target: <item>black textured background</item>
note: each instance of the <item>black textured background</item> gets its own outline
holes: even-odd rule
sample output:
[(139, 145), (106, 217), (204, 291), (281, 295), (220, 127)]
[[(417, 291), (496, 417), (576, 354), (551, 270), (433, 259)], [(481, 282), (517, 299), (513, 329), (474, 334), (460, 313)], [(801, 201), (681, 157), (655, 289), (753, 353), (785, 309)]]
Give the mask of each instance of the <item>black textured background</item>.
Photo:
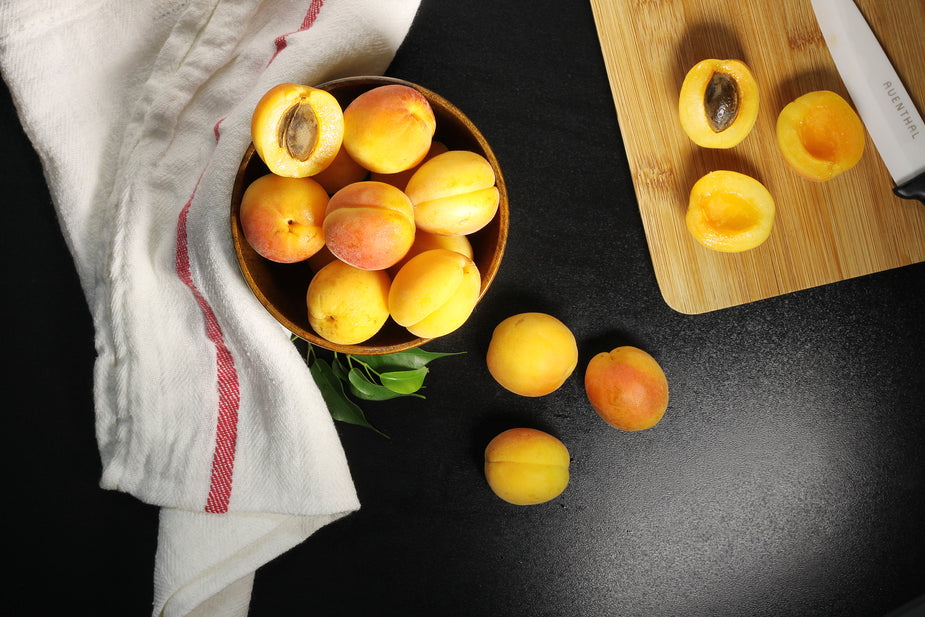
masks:
[[(925, 265), (907, 267), (699, 316), (677, 314), (663, 302), (653, 274), (589, 4), (579, 1), (522, 3), (426, 0), (388, 74), (423, 85), (456, 103), (483, 131), (501, 162), (511, 199), (511, 229), (505, 261), (491, 291), (466, 326), (427, 348), (468, 353), (433, 364), (424, 399), (366, 405), (367, 415), (391, 440), (354, 426), (339, 426), (363, 506), (257, 572), (252, 617), (287, 615), (705, 616), (883, 616), (925, 595)], [(97, 615), (149, 614), (158, 511), (128, 496), (98, 489), (99, 460), (93, 435), (92, 385), (93, 333), (74, 268), (61, 236), (37, 158), (20, 128), (5, 87), (0, 98), (0, 188), (4, 217), (2, 257), (6, 335), (5, 418), (8, 562), (14, 567), (3, 602), (18, 614), (46, 614), (81, 607)], [(483, 359), (492, 328), (509, 314), (530, 310), (553, 313), (572, 327), (580, 346), (579, 370), (559, 391), (539, 399), (518, 398), (493, 383)], [(605, 426), (585, 402), (581, 376), (590, 355), (623, 344), (641, 346), (658, 359), (670, 380), (671, 400), (665, 419), (649, 431), (625, 434)], [(571, 449), (573, 478), (563, 495), (548, 504), (521, 509), (496, 499), (482, 479), (482, 450), (493, 435), (511, 426), (532, 426), (556, 434)]]

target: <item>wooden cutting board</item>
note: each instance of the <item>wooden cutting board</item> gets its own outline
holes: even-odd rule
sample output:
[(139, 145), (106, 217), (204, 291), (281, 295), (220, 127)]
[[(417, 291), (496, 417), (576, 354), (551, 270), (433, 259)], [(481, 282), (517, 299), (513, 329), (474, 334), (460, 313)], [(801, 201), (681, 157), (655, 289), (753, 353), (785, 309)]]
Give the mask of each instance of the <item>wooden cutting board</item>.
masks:
[[(925, 204), (899, 199), (892, 194), (892, 181), (868, 135), (864, 156), (855, 168), (823, 184), (804, 180), (787, 166), (776, 147), (775, 132), (776, 117), (785, 104), (807, 91), (831, 89), (850, 101), (817, 25), (809, 0), (591, 0), (594, 16), (655, 273), (666, 303), (679, 312), (690, 314), (706, 312), (918, 262), (925, 261)], [(678, 122), (678, 91), (688, 69), (706, 58), (738, 58), (750, 66), (761, 91), (759, 118), (745, 141), (730, 150), (708, 150), (692, 144)], [(761, 247), (743, 253), (725, 254), (702, 248), (687, 231), (684, 218), (692, 184), (707, 172), (721, 169), (740, 171), (762, 181), (775, 198), (776, 214), (772, 235)], [(920, 0), (858, 0), (858, 4), (882, 44), (921, 113), (925, 106), (925, 3)]]

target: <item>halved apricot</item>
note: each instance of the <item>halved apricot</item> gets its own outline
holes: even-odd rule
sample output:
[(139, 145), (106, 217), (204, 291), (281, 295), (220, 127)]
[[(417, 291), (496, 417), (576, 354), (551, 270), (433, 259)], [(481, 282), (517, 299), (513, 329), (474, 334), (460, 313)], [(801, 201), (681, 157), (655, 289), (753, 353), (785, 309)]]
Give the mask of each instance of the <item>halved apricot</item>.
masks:
[(721, 170), (711, 172), (700, 178), (692, 188), (685, 222), (690, 232), (699, 243), (710, 249), (723, 252), (741, 252), (757, 247), (768, 238), (772, 230), (775, 211), (775, 205), (772, 195), (758, 180), (738, 172)]
[(708, 59), (700, 62), (687, 73), (681, 87), (679, 102), (679, 117), (682, 128), (695, 144), (709, 148), (730, 148), (741, 142), (750, 132), (756, 122), (759, 106), (759, 93), (756, 81), (747, 65), (736, 59)]
[(785, 160), (792, 169), (805, 178), (819, 182), (830, 179), (850, 169), (858, 163), (863, 153), (865, 145), (864, 127), (857, 114), (848, 102), (835, 92), (823, 90), (810, 92), (799, 97), (784, 107), (778, 117), (776, 128), (776, 137), (779, 148)]
[(304, 177), (311, 176), (325, 169), (333, 160), (341, 146), (344, 133), (343, 113), (339, 103), (330, 93), (310, 86), (283, 82), (267, 91), (257, 104), (252, 116), (251, 133), (256, 151), (272, 173), (288, 177)]

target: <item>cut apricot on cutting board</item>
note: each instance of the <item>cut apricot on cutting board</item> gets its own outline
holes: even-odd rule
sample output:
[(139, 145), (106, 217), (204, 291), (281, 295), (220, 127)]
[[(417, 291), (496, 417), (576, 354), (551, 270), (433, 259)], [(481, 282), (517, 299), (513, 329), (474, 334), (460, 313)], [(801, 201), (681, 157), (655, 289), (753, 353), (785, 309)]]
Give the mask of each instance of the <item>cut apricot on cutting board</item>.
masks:
[(679, 117), (682, 128), (695, 144), (708, 148), (730, 148), (740, 143), (751, 131), (757, 118), (759, 106), (759, 93), (756, 81), (747, 65), (738, 60), (707, 59), (700, 62), (689, 70), (681, 86), (679, 102)]
[(788, 165), (800, 175), (810, 180), (820, 182), (828, 180), (854, 167), (863, 155), (865, 140), (864, 127), (858, 115), (847, 101), (835, 92), (821, 90), (807, 93), (794, 100), (784, 107), (778, 117), (776, 128), (776, 137), (779, 149)]
[(686, 218), (686, 224), (691, 234), (702, 245), (713, 250), (723, 252), (740, 252), (752, 249), (763, 243), (771, 233), (775, 211), (775, 205), (772, 195), (758, 180), (739, 172), (721, 170), (708, 173), (699, 179), (692, 188)]

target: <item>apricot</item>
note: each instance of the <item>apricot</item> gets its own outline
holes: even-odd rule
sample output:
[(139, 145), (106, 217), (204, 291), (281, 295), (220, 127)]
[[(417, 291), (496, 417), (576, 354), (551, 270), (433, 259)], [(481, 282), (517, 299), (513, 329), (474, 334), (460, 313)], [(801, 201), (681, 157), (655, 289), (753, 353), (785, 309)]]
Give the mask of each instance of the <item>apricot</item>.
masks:
[(699, 179), (692, 188), (686, 216), (686, 224), (690, 232), (699, 243), (710, 249), (722, 252), (740, 252), (752, 249), (762, 244), (769, 236), (772, 230), (775, 211), (775, 205), (772, 195), (758, 180), (737, 172), (721, 170), (708, 173)]
[(803, 95), (787, 104), (779, 114), (776, 126), (776, 137), (779, 149), (788, 165), (801, 176), (816, 182), (826, 181), (854, 167), (862, 157), (865, 145), (865, 130), (860, 118), (848, 102), (836, 93), (829, 91), (814, 91)]
[(756, 122), (759, 106), (759, 93), (756, 81), (746, 63), (733, 59), (708, 59), (700, 62), (688, 71), (682, 83), (679, 100), (679, 117), (682, 128), (694, 143), (702, 147), (713, 148), (731, 148), (741, 142), (750, 132)]
[(351, 101), (343, 111), (344, 123), (343, 143), (351, 157), (369, 171), (377, 173), (396, 173), (413, 167), (423, 159), (430, 148), (436, 127), (435, 115), (426, 97), (414, 88), (400, 84), (390, 84), (373, 88), (361, 94)]
[(391, 276), (395, 276), (404, 264), (416, 255), (429, 250), (440, 248), (451, 250), (462, 254), (469, 258), (474, 260), (474, 253), (472, 245), (467, 236), (448, 236), (429, 233), (421, 230), (417, 230), (413, 244), (404, 257), (388, 269)]
[(574, 335), (566, 325), (551, 315), (537, 312), (528, 312), (511, 316), (499, 323), (494, 330), (488, 348), (486, 360), (489, 372), (499, 384), (508, 390), (522, 396), (537, 397), (546, 395), (560, 388), (573, 372), (578, 363), (578, 350)]
[(413, 208), (407, 196), (395, 187), (381, 182), (361, 181), (345, 186), (329, 198), (322, 227), (325, 244), (337, 258), (358, 268), (370, 270), (386, 269), (399, 261), (412, 246), (416, 231)]
[(328, 193), (332, 194), (350, 184), (364, 180), (369, 172), (353, 160), (342, 146), (329, 165), (311, 177), (323, 186)]
[(405, 192), (414, 205), (416, 226), (420, 229), (433, 233), (447, 235), (466, 235), (479, 230), (492, 220), (499, 206), (500, 194), (497, 187), (493, 168), (487, 159), (480, 154), (464, 150), (449, 150), (423, 163), (408, 181)]
[(388, 299), (389, 311), (394, 321), (415, 335), (424, 338), (432, 338), (445, 335), (461, 327), (471, 314), (479, 298), (481, 285), (481, 278), (477, 267), (471, 259), (455, 251), (444, 249), (432, 249), (414, 256), (398, 271), (392, 282)]
[(323, 169), (333, 160), (341, 146), (344, 133), (344, 119), (340, 104), (330, 93), (310, 86), (283, 82), (266, 92), (255, 107), (251, 123), (251, 134), (255, 149), (270, 171), (278, 175), (290, 177), (305, 177), (313, 175)]
[(258, 178), (248, 186), (242, 197), (239, 216), (243, 233), (248, 244), (260, 255), (272, 261), (282, 263), (293, 263), (305, 260), (318, 252), (324, 245), (322, 225), (329, 196), (318, 183), (309, 178), (292, 178), (279, 176), (271, 173)]
[(338, 260), (333, 260), (314, 275), (306, 293), (309, 324), (319, 336), (333, 343), (346, 345), (357, 344), (367, 340), (377, 333), (388, 320), (388, 297), (390, 282), (386, 272), (379, 270), (363, 270)]
[(570, 455), (565, 445), (557, 438), (540, 430), (528, 428), (513, 428), (500, 433), (490, 441), (486, 448), (484, 470), (487, 481), (492, 491), (503, 500), (514, 505), (534, 505), (550, 501), (560, 495), (566, 489), (569, 479)]
[(603, 352), (593, 356), (586, 369), (584, 381), (588, 399), (594, 409), (603, 420), (615, 428), (626, 431), (636, 431), (650, 428), (660, 421), (667, 409), (669, 393), (667, 379), (661, 367), (655, 359), (643, 350), (630, 346), (620, 346), (607, 353)]
[(441, 142), (434, 140), (424, 159), (416, 165), (406, 170), (390, 174), (382, 173), (371, 173), (370, 179), (385, 182), (394, 186), (404, 191), (410, 178), (423, 163), (437, 155), (448, 151), (447, 146)]

